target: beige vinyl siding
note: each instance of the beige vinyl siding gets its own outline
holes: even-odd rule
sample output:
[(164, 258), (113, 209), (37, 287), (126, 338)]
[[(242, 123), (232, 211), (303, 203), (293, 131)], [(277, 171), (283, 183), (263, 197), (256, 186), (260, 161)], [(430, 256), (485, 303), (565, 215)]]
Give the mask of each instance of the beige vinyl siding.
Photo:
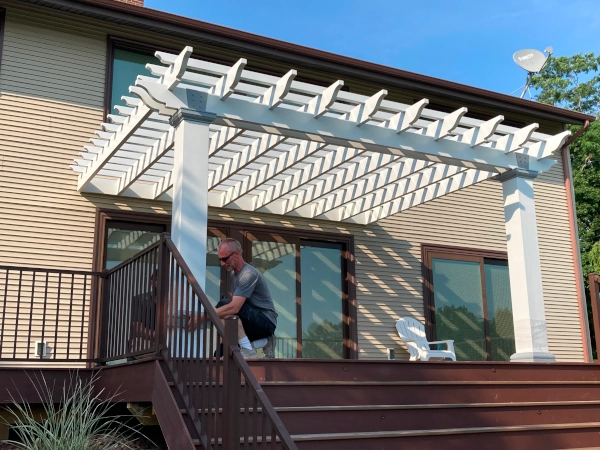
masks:
[[(0, 1), (0, 5), (8, 6), (3, 58), (0, 71), (0, 232), (3, 244), (0, 248), (0, 264), (8, 264), (90, 270), (92, 265), (95, 211), (97, 207), (168, 214), (171, 206), (167, 203), (76, 193), (77, 175), (68, 167), (101, 123), (103, 106), (107, 33), (178, 49), (191, 43), (199, 53), (218, 55), (223, 60), (233, 61), (242, 56), (229, 50), (217, 49), (176, 38), (56, 12), (14, 2)], [(211, 218), (353, 234), (356, 242), (359, 350), (361, 358), (385, 358), (387, 347), (395, 347), (400, 358), (408, 356), (400, 344), (394, 325), (399, 316), (411, 315), (423, 320), (421, 273), (421, 243), (430, 243), (506, 251), (501, 184), (488, 181), (448, 195), (365, 227), (356, 225), (214, 209), (209, 210)], [(561, 163), (535, 181), (544, 289), (551, 351), (562, 361), (583, 361), (583, 355), (564, 187)], [(270, 68), (271, 72), (286, 73), (287, 65), (250, 56), (251, 64)], [(347, 83), (354, 92), (373, 93), (381, 87), (350, 79)], [(390, 99), (412, 102), (417, 93), (395, 92), (391, 89)], [(312, 79), (332, 80), (335, 76), (301, 69), (301, 74)], [(545, 131), (556, 132), (560, 128), (550, 123), (541, 123)], [(526, 118), (511, 116), (513, 120), (529, 122)]]

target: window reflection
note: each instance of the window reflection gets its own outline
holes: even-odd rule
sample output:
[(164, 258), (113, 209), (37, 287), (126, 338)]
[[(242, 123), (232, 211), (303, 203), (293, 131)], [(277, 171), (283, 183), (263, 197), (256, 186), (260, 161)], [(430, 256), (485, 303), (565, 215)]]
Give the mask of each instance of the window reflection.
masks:
[(114, 228), (109, 227), (107, 232), (105, 269), (110, 269), (114, 267), (155, 243), (161, 238), (159, 232)]
[(252, 241), (252, 265), (262, 273), (266, 281), (278, 314), (276, 334), (277, 338), (276, 358), (294, 358), (297, 354), (297, 325), (296, 302), (296, 246), (292, 244), (266, 241)]
[(461, 261), (441, 259), (433, 259), (433, 278), (437, 340), (453, 339), (454, 343), (457, 359), (462, 360), (474, 361), (487, 359), (484, 322), (482, 287), (480, 272), (480, 264), (476, 262)]
[(334, 248), (324, 248), (305, 246), (301, 246), (301, 272), (302, 312), (302, 330), (303, 358), (336, 359), (343, 359), (342, 287), (341, 245)]
[(111, 101), (110, 106), (111, 110), (111, 114), (117, 114), (114, 105), (125, 105), (121, 97), (124, 96), (132, 96), (129, 92), (129, 86), (134, 85), (138, 75), (150, 76), (152, 74), (144, 67), (148, 63), (160, 65), (160, 62), (156, 57), (150, 54), (143, 53), (116, 48), (114, 51), (112, 80)]

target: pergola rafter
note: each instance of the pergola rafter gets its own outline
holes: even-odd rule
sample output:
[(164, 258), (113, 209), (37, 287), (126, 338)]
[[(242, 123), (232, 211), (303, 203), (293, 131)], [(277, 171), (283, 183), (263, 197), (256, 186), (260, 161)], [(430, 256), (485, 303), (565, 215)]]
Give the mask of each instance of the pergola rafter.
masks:
[(246, 70), (247, 61), (243, 58), (230, 67), (191, 58), (192, 49), (188, 46), (180, 55), (156, 52), (161, 65), (147, 65), (152, 76), (140, 76), (130, 91), (134, 96), (124, 97), (125, 105), (116, 107), (118, 114), (111, 114), (72, 168), (79, 173), (78, 190), (169, 201), (172, 188), (176, 133), (169, 120), (180, 108), (215, 114), (210, 127), (208, 153), (208, 204), (212, 206), (366, 224), (516, 168), (540, 172), (548, 170), (555, 162), (550, 157), (569, 137), (569, 131), (552, 136), (537, 132), (538, 123), (519, 129), (503, 125), (503, 115), (483, 121), (468, 117), (466, 107), (447, 114), (429, 109), (427, 98), (410, 105), (386, 100), (387, 91), (383, 89), (367, 97), (342, 90), (344, 83), (339, 80), (326, 87), (295, 81), (297, 71), (291, 70), (280, 78)]

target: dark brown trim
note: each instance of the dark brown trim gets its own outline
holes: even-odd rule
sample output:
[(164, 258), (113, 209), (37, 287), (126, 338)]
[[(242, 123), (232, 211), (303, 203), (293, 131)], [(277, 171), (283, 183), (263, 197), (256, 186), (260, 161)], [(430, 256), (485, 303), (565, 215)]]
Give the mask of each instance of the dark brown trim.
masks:
[(104, 254), (103, 241), (104, 243), (106, 232), (106, 225), (107, 221), (134, 222), (152, 224), (162, 224), (166, 226), (166, 231), (170, 231), (171, 219), (171, 215), (150, 213), (135, 212), (109, 209), (102, 209), (98, 208), (96, 213), (93, 254), (93, 271), (103, 271)]
[(508, 260), (507, 252), (483, 249), (478, 249), (432, 244), (421, 244), (421, 265), (422, 271), (423, 305), (426, 334), (429, 340), (436, 340), (435, 313), (435, 307), (433, 289), (432, 258), (448, 255), (448, 259), (455, 259), (480, 262), (481, 267), (482, 292), (484, 316), (484, 323), (486, 342), (486, 351), (488, 355), (488, 360), (491, 356), (491, 346), (489, 324), (487, 306), (487, 299), (484, 269), (483, 263), (485, 259), (491, 259)]
[[(594, 273), (588, 274), (590, 293), (590, 298), (592, 309), (593, 323), (595, 335), (595, 338), (597, 353), (600, 348), (600, 308), (599, 304), (600, 280), (600, 276)], [(597, 362), (599, 362), (600, 358), (597, 357)]]
[(58, 8), (70, 7), (76, 13), (78, 3), (80, 11), (93, 14), (97, 17), (114, 18), (118, 16), (119, 21), (147, 29), (162, 27), (166, 31), (182, 33), (194, 32), (205, 41), (236, 48), (249, 53), (260, 54), (281, 60), (290, 60), (303, 65), (340, 73), (350, 73), (354, 76), (379, 82), (390, 83), (400, 88), (417, 90), (427, 94), (439, 95), (451, 99), (470, 102), (490, 107), (521, 113), (526, 113), (560, 121), (564, 123), (582, 123), (587, 120), (596, 120), (593, 116), (478, 88), (381, 65), (274, 39), (152, 9), (110, 0), (47, 0), (44, 4)]
[(109, 114), (111, 110), (110, 101), (112, 93), (112, 79), (113, 71), (114, 49), (113, 41), (111, 36), (108, 36), (107, 39), (106, 61), (105, 64), (105, 80), (104, 103), (104, 113), (103, 120), (106, 122)]
[(2, 64), (3, 47), (4, 41), (5, 26), (6, 20), (6, 9), (1, 7), (0, 7), (0, 70), (1, 72)]

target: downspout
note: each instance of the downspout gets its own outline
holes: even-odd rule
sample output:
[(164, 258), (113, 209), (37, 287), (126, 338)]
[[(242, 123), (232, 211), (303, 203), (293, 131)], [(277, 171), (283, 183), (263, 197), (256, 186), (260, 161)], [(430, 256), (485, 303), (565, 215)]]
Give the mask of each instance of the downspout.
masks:
[(576, 218), (576, 209), (573, 189), (572, 174), (572, 169), (570, 159), (570, 152), (568, 146), (589, 128), (590, 121), (586, 120), (584, 124), (562, 147), (562, 157), (564, 181), (567, 201), (571, 243), (575, 274), (576, 287), (579, 303), (580, 326), (582, 331), (584, 359), (586, 363), (592, 363), (592, 351), (590, 337), (589, 325), (584, 287), (582, 267), (578, 238), (578, 230)]

